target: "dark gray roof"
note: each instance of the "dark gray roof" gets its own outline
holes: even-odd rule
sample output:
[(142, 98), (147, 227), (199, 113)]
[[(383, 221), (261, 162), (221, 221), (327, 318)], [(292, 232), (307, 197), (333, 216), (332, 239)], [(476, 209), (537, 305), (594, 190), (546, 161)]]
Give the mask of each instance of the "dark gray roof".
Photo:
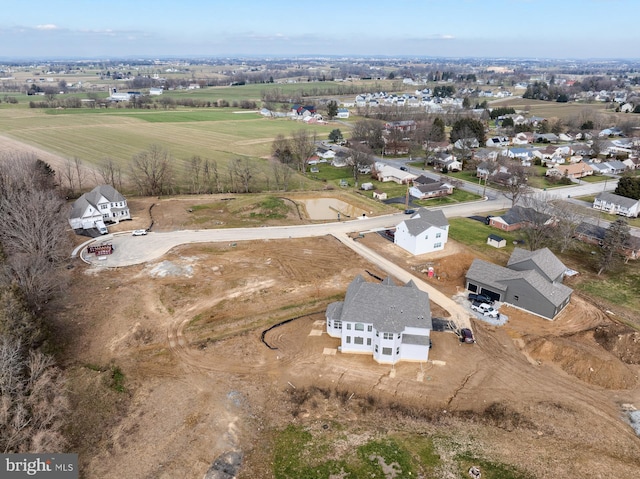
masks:
[(99, 200), (103, 197), (109, 202), (121, 202), (126, 200), (119, 192), (109, 185), (100, 185), (95, 187), (92, 191), (84, 194), (73, 203), (69, 218), (81, 218), (84, 212), (88, 206), (93, 206), (94, 209), (99, 210), (98, 205)]
[(344, 303), (331, 303), (327, 310), (327, 317), (344, 321), (372, 324), (375, 329), (380, 332), (401, 333), (407, 327), (432, 328), (430, 307), (428, 294), (416, 287), (414, 283), (410, 282), (403, 286), (396, 286), (387, 281), (380, 283), (369, 283), (361, 276), (357, 276), (348, 287)]
[(422, 193), (428, 193), (441, 190), (448, 191), (450, 187), (447, 184), (439, 182), (435, 182), (428, 184), (416, 184), (415, 187), (417, 189)]
[(441, 210), (428, 210), (425, 208), (419, 208), (408, 220), (404, 220), (408, 231), (412, 236), (416, 236), (429, 228), (433, 226), (441, 228), (448, 226), (448, 221)]
[(510, 257), (506, 266), (510, 268), (520, 263), (531, 261), (551, 280), (560, 277), (568, 268), (547, 248), (545, 248), (534, 251), (525, 250), (521, 248), (515, 248)]
[(595, 198), (598, 200), (618, 205), (628, 209), (631, 208), (638, 203), (639, 200), (637, 200), (607, 192), (602, 192)]
[(425, 185), (438, 182), (438, 180), (428, 177), (424, 175), (420, 175), (415, 179), (413, 180), (413, 184), (416, 185)]
[(531, 221), (536, 220), (540, 222), (546, 222), (551, 216), (535, 211), (533, 208), (529, 208), (516, 205), (501, 216), (502, 220), (507, 224), (512, 225), (527, 221)]
[(559, 306), (571, 295), (573, 290), (562, 284), (549, 282), (540, 274), (535, 270), (517, 271), (502, 267), (476, 258), (472, 263), (468, 271), (466, 276), (468, 280), (475, 281), (482, 283), (497, 291), (506, 292), (511, 281), (523, 280), (545, 297), (555, 306)]
[(504, 238), (503, 238), (499, 236), (494, 234), (490, 234), (488, 237), (488, 239), (499, 242), (504, 241)]

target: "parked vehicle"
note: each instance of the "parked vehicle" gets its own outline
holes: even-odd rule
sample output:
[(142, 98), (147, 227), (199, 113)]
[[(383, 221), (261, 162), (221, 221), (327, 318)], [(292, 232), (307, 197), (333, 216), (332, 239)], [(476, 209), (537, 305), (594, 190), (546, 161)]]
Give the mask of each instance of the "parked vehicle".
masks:
[(466, 343), (474, 343), (475, 341), (473, 334), (471, 330), (467, 328), (462, 328), (460, 331), (460, 341)]
[(416, 213), (414, 209), (406, 209), (405, 208), (404, 213), (408, 215)]
[(408, 171), (408, 168), (405, 166), (400, 166), (400, 170), (403, 171)]
[(468, 296), (468, 300), (471, 301), (476, 301), (484, 303), (493, 304), (494, 300), (490, 297), (488, 295), (484, 294), (469, 293)]
[(143, 229), (137, 229), (132, 232), (132, 236), (142, 236), (147, 234), (147, 230)]
[(485, 316), (497, 318), (500, 313), (495, 309), (490, 305), (491, 304), (474, 301), (471, 306), (471, 309), (480, 313)]

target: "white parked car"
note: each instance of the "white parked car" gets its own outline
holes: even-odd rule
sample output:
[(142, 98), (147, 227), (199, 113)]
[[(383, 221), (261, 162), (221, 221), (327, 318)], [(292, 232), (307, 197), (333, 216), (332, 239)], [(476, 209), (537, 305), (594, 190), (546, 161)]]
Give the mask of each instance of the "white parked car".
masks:
[(499, 312), (489, 304), (485, 303), (481, 303), (474, 301), (471, 306), (471, 309), (480, 313), (485, 316), (495, 318), (499, 317)]
[(142, 236), (147, 234), (147, 230), (145, 229), (136, 229), (138, 230), (134, 230), (132, 233), (133, 236)]

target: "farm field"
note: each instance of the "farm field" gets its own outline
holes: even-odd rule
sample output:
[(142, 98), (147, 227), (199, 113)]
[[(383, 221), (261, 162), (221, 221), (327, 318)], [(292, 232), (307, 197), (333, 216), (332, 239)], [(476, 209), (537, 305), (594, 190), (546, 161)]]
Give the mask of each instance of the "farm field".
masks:
[[(67, 159), (78, 158), (89, 167), (108, 156), (124, 167), (135, 154), (147, 149), (151, 144), (158, 144), (167, 149), (177, 160), (176, 170), (178, 175), (184, 175), (190, 158), (195, 155), (217, 161), (220, 168), (225, 169), (227, 162), (234, 158), (263, 158), (269, 155), (273, 138), (279, 134), (287, 136), (298, 129), (305, 129), (321, 138), (326, 138), (333, 125), (310, 125), (285, 119), (265, 119), (257, 113), (233, 109), (146, 111), (111, 110), (94, 112), (87, 110), (64, 112), (51, 112), (32, 109), (0, 109), (0, 135), (38, 148)], [(267, 164), (261, 167), (266, 170)]]

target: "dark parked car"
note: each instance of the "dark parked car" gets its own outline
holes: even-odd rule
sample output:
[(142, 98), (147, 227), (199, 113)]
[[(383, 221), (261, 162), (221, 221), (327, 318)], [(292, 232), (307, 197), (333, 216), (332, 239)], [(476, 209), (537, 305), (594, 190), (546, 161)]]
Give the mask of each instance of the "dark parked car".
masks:
[(488, 225), (490, 224), (491, 218), (495, 217), (491, 215), (489, 215), (485, 217), (485, 224)]
[(408, 168), (405, 166), (400, 166), (400, 170), (404, 171), (408, 171)]
[(408, 215), (416, 213), (414, 209), (406, 209), (405, 208), (404, 213)]
[(484, 294), (469, 293), (468, 296), (468, 300), (471, 301), (475, 301), (483, 303), (493, 304), (494, 300), (490, 297), (488, 295)]
[(474, 343), (475, 341), (473, 334), (471, 330), (467, 328), (464, 328), (460, 330), (460, 341), (466, 343)]

